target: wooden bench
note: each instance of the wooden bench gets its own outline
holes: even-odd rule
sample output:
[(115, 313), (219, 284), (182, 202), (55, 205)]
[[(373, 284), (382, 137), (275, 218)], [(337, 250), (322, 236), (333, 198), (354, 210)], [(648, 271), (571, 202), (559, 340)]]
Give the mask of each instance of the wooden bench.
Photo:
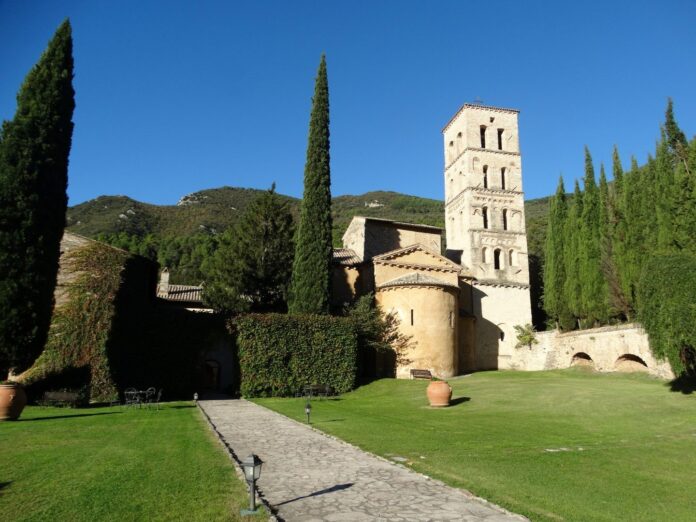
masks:
[(411, 379), (425, 379), (430, 380), (432, 379), (432, 375), (430, 371), (426, 369), (411, 369), (410, 371), (410, 375)]
[(61, 391), (46, 391), (43, 396), (42, 403), (48, 405), (73, 406), (77, 406), (79, 401), (79, 395), (77, 392)]

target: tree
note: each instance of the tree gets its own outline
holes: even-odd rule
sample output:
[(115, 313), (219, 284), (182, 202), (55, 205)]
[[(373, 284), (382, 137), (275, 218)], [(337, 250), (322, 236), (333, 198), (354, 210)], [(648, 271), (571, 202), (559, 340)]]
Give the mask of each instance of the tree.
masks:
[(665, 122), (664, 129), (668, 146), (673, 156), (675, 165), (681, 163), (687, 173), (690, 173), (688, 145), (686, 137), (678, 125), (674, 116), (672, 99), (668, 97), (668, 103), (665, 115)]
[(565, 230), (568, 211), (565, 190), (562, 177), (560, 177), (555, 196), (551, 199), (547, 229), (545, 251), (544, 278), (544, 294), (543, 298), (544, 308), (550, 319), (562, 328), (572, 328), (570, 313), (563, 291), (563, 286), (566, 279), (566, 271), (564, 255), (566, 244)]
[(332, 227), (330, 181), (329, 96), (325, 56), (322, 55), (316, 79), (309, 129), (309, 134), (304, 177), (304, 191), (296, 242), (296, 247), (290, 291), (289, 310), (293, 314), (308, 313), (324, 314), (329, 312), (330, 296), (332, 244)]
[(563, 290), (563, 296), (571, 314), (578, 320), (582, 315), (581, 298), (580, 263), (580, 231), (583, 201), (582, 194), (580, 190), (578, 181), (575, 180), (573, 199), (569, 208), (565, 229), (565, 242), (566, 248), (564, 254), (564, 262), (566, 275)]
[(72, 118), (74, 107), (72, 39), (70, 22), (66, 20), (58, 29), (39, 60), (26, 77), (17, 96), (17, 109), (13, 120), (4, 122), (0, 139), (0, 370), (20, 371), (29, 367), (44, 347), (50, 323), (60, 254), (60, 242), (64, 229), (67, 204), (67, 174), (73, 127)]
[(286, 306), (287, 290), (293, 255), (293, 220), (287, 204), (276, 194), (274, 184), (271, 189), (257, 197), (249, 206), (235, 227), (231, 227), (221, 235), (217, 251), (204, 265), (206, 280), (203, 292), (204, 301), (218, 311), (224, 313), (284, 311)]
[(517, 339), (516, 348), (527, 347), (531, 350), (533, 345), (540, 343), (536, 338), (536, 331), (533, 325), (529, 324), (524, 325), (514, 325), (514, 328), (517, 333), (516, 337)]
[(591, 155), (587, 146), (585, 152), (585, 169), (583, 203), (581, 216), (579, 249), (581, 292), (581, 314), (589, 323), (606, 322), (608, 318), (606, 284), (602, 278), (601, 267), (600, 236), (600, 200), (595, 178)]

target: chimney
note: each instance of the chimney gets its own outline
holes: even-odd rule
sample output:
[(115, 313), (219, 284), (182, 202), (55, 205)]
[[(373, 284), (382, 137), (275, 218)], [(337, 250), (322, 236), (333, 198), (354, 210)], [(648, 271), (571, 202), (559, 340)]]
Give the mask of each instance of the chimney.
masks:
[(169, 273), (168, 268), (165, 267), (160, 274), (160, 278), (157, 291), (158, 296), (168, 296), (169, 292)]

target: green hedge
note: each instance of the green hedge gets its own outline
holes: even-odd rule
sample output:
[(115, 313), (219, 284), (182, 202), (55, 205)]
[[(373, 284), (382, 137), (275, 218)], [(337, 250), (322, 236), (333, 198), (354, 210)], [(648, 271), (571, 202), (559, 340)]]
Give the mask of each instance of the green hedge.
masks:
[(659, 359), (668, 359), (675, 375), (694, 374), (696, 370), (694, 362), (694, 351), (696, 347), (696, 258), (688, 255), (670, 255), (653, 258), (645, 264), (639, 286), (638, 299), (638, 317), (648, 334), (652, 353)]
[(230, 329), (236, 336), (241, 376), (241, 394), (247, 397), (278, 396), (290, 396), (302, 390), (304, 385), (313, 384), (329, 385), (338, 393), (347, 392), (355, 386), (357, 369), (357, 336), (350, 320), (338, 317), (310, 315), (250, 314), (237, 317), (230, 322)]

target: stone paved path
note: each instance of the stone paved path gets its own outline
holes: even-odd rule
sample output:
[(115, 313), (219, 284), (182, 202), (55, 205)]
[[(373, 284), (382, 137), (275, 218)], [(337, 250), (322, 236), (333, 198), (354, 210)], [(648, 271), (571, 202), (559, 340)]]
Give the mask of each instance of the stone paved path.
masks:
[(465, 491), (456, 489), (364, 452), (353, 446), (325, 435), (274, 412), (244, 400), (206, 400), (199, 403), (223, 439), (240, 460), (254, 452), (264, 461), (261, 477), (258, 483), (261, 493), (277, 512), (279, 518), (288, 522), (341, 521), (350, 522), (373, 521), (474, 521), (495, 522), (528, 520), (477, 498)]

